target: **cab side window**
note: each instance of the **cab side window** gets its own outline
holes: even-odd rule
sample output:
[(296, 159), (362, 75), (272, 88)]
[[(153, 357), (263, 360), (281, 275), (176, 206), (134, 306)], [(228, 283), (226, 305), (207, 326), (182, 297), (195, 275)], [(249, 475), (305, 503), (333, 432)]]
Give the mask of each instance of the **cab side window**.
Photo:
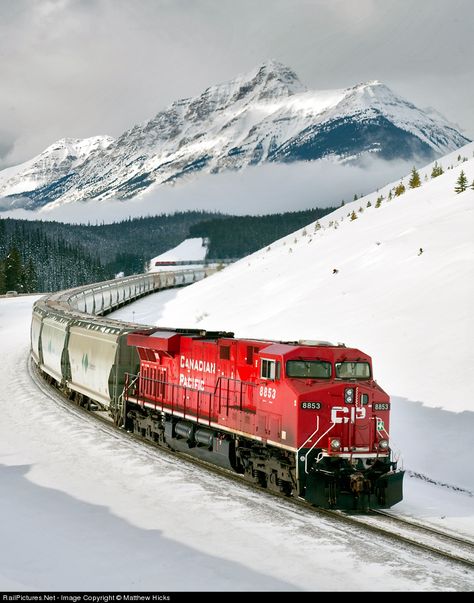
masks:
[(274, 360), (262, 359), (261, 362), (261, 366), (260, 377), (263, 379), (274, 380), (280, 378), (280, 363)]

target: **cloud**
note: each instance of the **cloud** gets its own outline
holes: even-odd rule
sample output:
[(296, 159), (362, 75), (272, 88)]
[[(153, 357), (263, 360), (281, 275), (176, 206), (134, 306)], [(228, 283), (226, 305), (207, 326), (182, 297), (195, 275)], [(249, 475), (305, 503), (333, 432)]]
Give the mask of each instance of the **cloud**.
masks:
[(12, 133), (5, 130), (4, 131), (0, 130), (0, 170), (4, 162), (8, 162), (8, 157), (11, 153), (14, 147), (14, 136)]
[(450, 119), (461, 123), (474, 137), (472, 58), (474, 54), (474, 38), (471, 31), (474, 6), (470, 0), (351, 0), (208, 0), (16, 0), (0, 2), (0, 131), (7, 129), (13, 133), (15, 145), (3, 165), (22, 162), (37, 154), (56, 140), (64, 137), (83, 138), (100, 134), (118, 135), (135, 124), (149, 119), (175, 99), (196, 95), (210, 85), (233, 78), (269, 58), (274, 58), (293, 67), (310, 89), (349, 87), (361, 81), (380, 79), (419, 106), (433, 105)]
[(114, 200), (81, 202), (64, 205), (51, 210), (46, 209), (36, 212), (19, 209), (3, 213), (1, 217), (50, 220), (77, 223), (107, 223), (133, 217), (192, 210), (218, 211), (223, 213), (243, 215), (247, 214), (256, 215), (270, 213), (301, 210), (316, 207), (340, 206), (342, 200), (351, 201), (354, 195), (367, 194), (388, 183), (398, 179), (410, 171), (411, 163), (399, 161), (388, 162), (374, 157), (360, 166), (336, 164), (329, 160), (290, 164), (270, 164), (248, 168), (238, 172), (226, 172), (214, 175), (204, 174), (188, 181), (180, 182), (173, 186), (162, 185), (138, 198), (125, 201)]

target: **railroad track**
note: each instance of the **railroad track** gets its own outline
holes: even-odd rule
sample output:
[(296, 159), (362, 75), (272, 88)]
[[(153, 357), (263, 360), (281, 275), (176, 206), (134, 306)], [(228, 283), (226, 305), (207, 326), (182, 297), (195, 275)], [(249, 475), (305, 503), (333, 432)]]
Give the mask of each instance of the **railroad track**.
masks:
[(116, 427), (104, 411), (87, 410), (71, 401), (56, 388), (48, 384), (41, 376), (35, 365), (27, 358), (27, 370), (33, 382), (44, 394), (72, 414), (82, 418), (100, 422), (102, 431), (116, 438), (122, 438), (130, 443), (139, 445), (141, 451), (145, 451), (144, 444), (156, 454), (165, 454), (200, 468), (239, 483), (248, 488), (279, 499), (289, 506), (298, 507), (307, 511), (371, 532), (400, 544), (404, 544), (420, 549), (425, 552), (471, 569), (474, 568), (474, 542), (470, 540), (380, 510), (371, 510), (368, 514), (354, 513), (316, 508), (304, 500), (286, 496), (252, 483), (241, 475), (180, 452), (173, 451), (158, 445), (140, 436)]
[(474, 548), (474, 540), (463, 538), (453, 533), (449, 533), (427, 525), (422, 524), (415, 520), (395, 515), (387, 511), (381, 510), (371, 510), (371, 513), (388, 517), (391, 519), (404, 524), (418, 528), (423, 528), (425, 532), (444, 537), (448, 537), (454, 542), (468, 545)]
[(346, 518), (350, 518), (351, 523), (366, 527), (374, 532), (390, 537), (400, 542), (406, 543), (430, 553), (470, 567), (474, 569), (474, 542), (470, 540), (403, 517), (400, 517), (388, 512), (379, 510), (370, 510), (367, 515), (357, 514), (351, 514), (329, 511), (337, 516), (342, 515)]

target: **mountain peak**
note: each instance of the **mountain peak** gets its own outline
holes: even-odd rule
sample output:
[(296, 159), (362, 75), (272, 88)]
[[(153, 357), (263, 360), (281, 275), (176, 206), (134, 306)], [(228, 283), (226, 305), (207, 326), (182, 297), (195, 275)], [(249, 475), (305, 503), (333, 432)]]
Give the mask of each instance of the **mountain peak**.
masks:
[(367, 91), (372, 94), (389, 93), (394, 96), (394, 94), (388, 86), (384, 83), (379, 80), (370, 80), (365, 82), (361, 82), (348, 89), (349, 91), (353, 91), (360, 94)]
[[(257, 102), (289, 97), (306, 91), (295, 72), (290, 68), (279, 62), (271, 59), (264, 62), (245, 74), (241, 74), (233, 79), (208, 87), (201, 95), (188, 99), (181, 99), (173, 103), (171, 110), (179, 112), (184, 106), (186, 119), (196, 123), (208, 120), (217, 111), (227, 110), (232, 107), (240, 107)], [(165, 113), (161, 111), (149, 122), (154, 129), (157, 121), (162, 121)]]
[(266, 76), (276, 77), (284, 81), (292, 82), (295, 81), (299, 81), (298, 77), (294, 70), (281, 62), (274, 59), (268, 59), (257, 66), (251, 71), (248, 73), (260, 73), (268, 75)]
[(390, 107), (394, 106), (415, 108), (412, 104), (402, 98), (395, 93), (385, 84), (378, 80), (370, 80), (370, 81), (359, 83), (348, 90), (347, 99), (363, 108), (376, 108), (385, 111)]
[(273, 59), (268, 59), (256, 67), (246, 74), (236, 78), (233, 82), (237, 82), (244, 81), (251, 85), (255, 88), (259, 88), (259, 99), (267, 98), (275, 96), (290, 96), (301, 92), (305, 92), (308, 89), (302, 84), (294, 70), (280, 62)]
[(355, 86), (357, 87), (368, 87), (385, 86), (386, 88), (386, 85), (382, 82), (379, 80), (376, 79), (372, 80), (368, 80), (370, 81), (360, 83)]

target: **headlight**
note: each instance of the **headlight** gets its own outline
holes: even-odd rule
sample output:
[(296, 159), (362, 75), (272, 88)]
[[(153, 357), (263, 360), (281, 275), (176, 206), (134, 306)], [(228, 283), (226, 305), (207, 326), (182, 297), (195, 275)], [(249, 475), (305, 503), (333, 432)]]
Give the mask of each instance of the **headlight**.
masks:
[(353, 403), (354, 397), (353, 399), (354, 394), (354, 390), (351, 388), (345, 390), (345, 402), (346, 404), (350, 404)]
[(330, 448), (334, 451), (336, 451), (340, 449), (341, 447), (341, 443), (340, 439), (336, 438), (332, 438), (330, 442)]
[(384, 439), (383, 439), (378, 442), (378, 445), (381, 450), (387, 450), (389, 446), (389, 444), (388, 440)]

